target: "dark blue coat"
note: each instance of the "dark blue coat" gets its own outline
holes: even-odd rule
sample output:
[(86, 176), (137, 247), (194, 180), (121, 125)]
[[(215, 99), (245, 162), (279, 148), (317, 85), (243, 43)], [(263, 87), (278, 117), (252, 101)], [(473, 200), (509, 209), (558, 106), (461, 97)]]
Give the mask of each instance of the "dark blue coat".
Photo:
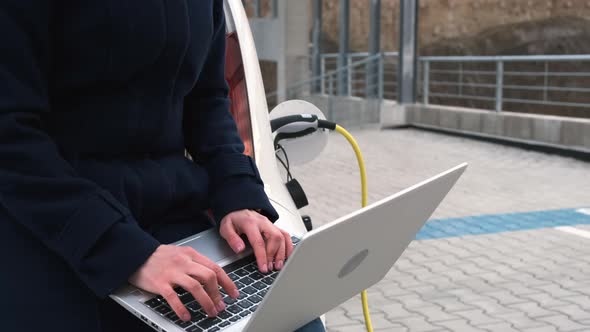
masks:
[[(231, 211), (242, 209), (261, 209), (272, 219), (278, 218), (263, 190), (263, 185), (253, 161), (242, 154), (244, 148), (228, 109), (228, 89), (224, 77), (225, 27), (221, 0), (1, 0), (0, 5), (0, 233), (1, 248), (12, 252), (2, 254), (1, 293), (10, 293), (5, 303), (15, 300), (24, 290), (9, 292), (31, 278), (48, 278), (63, 266), (71, 273), (97, 298), (104, 297), (122, 284), (146, 260), (160, 243), (150, 231), (172, 224), (203, 221), (203, 210), (212, 209), (216, 222)], [(195, 163), (184, 158), (185, 147), (194, 157)], [(16, 270), (5, 273), (6, 262), (11, 262)], [(39, 262), (62, 262), (39, 267)], [(57, 285), (48, 282), (47, 287), (66, 287)]]

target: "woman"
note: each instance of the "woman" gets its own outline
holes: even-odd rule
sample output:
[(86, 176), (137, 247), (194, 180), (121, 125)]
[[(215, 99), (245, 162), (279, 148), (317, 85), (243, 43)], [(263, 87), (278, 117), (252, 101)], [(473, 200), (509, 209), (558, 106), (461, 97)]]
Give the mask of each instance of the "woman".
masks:
[[(222, 285), (231, 296), (238, 296), (236, 287), (220, 268), (194, 250), (165, 245), (210, 227), (212, 221), (203, 211), (210, 209), (219, 231), (237, 253), (245, 248), (242, 233), (253, 244), (260, 271), (280, 269), (293, 248), (288, 235), (270, 223), (278, 217), (264, 193), (262, 181), (252, 160), (242, 154), (244, 148), (228, 110), (227, 88), (224, 78), (225, 27), (222, 0), (61, 0), (5, 0), (0, 3), (0, 165), (0, 232), (3, 244), (0, 256), (3, 266), (0, 278), (3, 299), (1, 319), (3, 331), (147, 331), (147, 326), (107, 299), (107, 295), (127, 281), (139, 287), (164, 296), (181, 319), (191, 319), (171, 287), (182, 286), (191, 292), (210, 316), (225, 309), (216, 285)], [(308, 331), (324, 331), (317, 321), (304, 328)], [(196, 162), (183, 157), (186, 148)]]

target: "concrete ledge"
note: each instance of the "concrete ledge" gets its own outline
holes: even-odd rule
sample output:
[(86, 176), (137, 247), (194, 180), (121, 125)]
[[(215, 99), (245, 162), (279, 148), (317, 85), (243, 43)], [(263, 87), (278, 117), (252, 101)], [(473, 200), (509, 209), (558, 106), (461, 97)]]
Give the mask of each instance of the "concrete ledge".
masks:
[(481, 134), (487, 137), (493, 137), (537, 144), (538, 143), (590, 152), (590, 119), (586, 119), (507, 112), (496, 112), (455, 107), (416, 104), (406, 106), (408, 124), (413, 125), (474, 134)]

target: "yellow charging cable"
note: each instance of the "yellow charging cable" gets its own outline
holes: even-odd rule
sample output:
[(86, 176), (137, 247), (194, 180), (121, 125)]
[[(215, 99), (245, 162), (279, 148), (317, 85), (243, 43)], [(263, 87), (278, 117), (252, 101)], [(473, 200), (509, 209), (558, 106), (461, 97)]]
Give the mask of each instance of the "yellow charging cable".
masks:
[[(368, 203), (368, 194), (367, 181), (366, 170), (363, 157), (360, 148), (357, 143), (353, 136), (346, 130), (342, 127), (337, 124), (335, 130), (339, 133), (344, 136), (351, 145), (356, 155), (360, 171), (361, 179), (362, 207), (365, 207)], [(365, 290), (361, 292), (362, 305), (366, 329), (369, 332), (373, 332), (373, 329), (369, 310), (368, 301), (367, 291)]]

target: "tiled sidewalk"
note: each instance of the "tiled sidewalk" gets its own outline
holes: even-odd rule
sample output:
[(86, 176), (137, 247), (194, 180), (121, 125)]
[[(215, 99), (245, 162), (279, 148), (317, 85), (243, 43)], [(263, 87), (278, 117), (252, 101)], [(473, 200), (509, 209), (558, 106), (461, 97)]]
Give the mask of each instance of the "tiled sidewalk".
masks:
[[(412, 130), (388, 131), (352, 130), (365, 154), (369, 176), (370, 202), (375, 201), (464, 161), (471, 163), (468, 170), (434, 215), (383, 281), (368, 290), (374, 326), (379, 331), (590, 331), (590, 239), (561, 231), (554, 227), (582, 224), (575, 229), (590, 231), (590, 215), (577, 212), (576, 208), (590, 206), (590, 165), (576, 160), (460, 138)], [(316, 225), (322, 224), (353, 210), (359, 205), (358, 172), (352, 151), (344, 140), (333, 135), (324, 154), (312, 163), (294, 168), (293, 172), (308, 194), (312, 205), (304, 210), (313, 217)], [(328, 331), (363, 331), (360, 299), (354, 298), (327, 314)]]

